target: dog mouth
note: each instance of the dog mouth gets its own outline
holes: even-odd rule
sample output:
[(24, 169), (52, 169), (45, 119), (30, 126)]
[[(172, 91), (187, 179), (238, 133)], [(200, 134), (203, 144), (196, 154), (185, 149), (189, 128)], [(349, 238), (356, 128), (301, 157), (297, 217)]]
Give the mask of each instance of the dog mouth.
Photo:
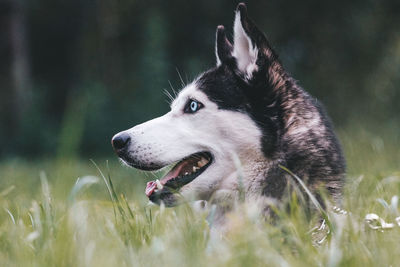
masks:
[(176, 164), (164, 177), (159, 180), (153, 181), (148, 182), (146, 188), (145, 193), (148, 198), (153, 202), (158, 203), (164, 196), (172, 194), (178, 192), (180, 188), (187, 184), (191, 182), (196, 178), (208, 168), (212, 162), (212, 155), (208, 152), (199, 152), (191, 155), (183, 159)]

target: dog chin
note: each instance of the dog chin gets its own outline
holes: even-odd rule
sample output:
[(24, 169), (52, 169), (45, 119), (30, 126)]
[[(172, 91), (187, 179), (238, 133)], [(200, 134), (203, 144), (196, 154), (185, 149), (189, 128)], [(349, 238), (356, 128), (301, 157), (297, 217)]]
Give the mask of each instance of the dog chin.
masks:
[(167, 207), (173, 207), (182, 204), (184, 201), (179, 193), (175, 193), (165, 192), (164, 193), (156, 194), (151, 194), (153, 195), (149, 196), (149, 200), (153, 203), (160, 205), (162, 204), (166, 206)]
[[(193, 187), (186, 185), (181, 188), (177, 191), (173, 192), (164, 191), (156, 192), (149, 196), (149, 200), (153, 203), (159, 205), (164, 205), (167, 207), (172, 207), (180, 205), (186, 203), (188, 203), (200, 200), (204, 200), (203, 195), (211, 195), (211, 193), (207, 193), (207, 194), (199, 192)], [(200, 179), (202, 177), (197, 177)]]

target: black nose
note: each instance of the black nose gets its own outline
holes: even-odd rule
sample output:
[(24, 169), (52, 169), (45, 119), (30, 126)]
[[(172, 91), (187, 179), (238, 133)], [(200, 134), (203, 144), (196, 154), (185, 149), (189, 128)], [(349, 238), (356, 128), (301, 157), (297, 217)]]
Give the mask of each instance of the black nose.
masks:
[(130, 142), (130, 136), (126, 133), (122, 133), (115, 135), (112, 139), (112, 145), (115, 151), (116, 150), (121, 150), (125, 148)]

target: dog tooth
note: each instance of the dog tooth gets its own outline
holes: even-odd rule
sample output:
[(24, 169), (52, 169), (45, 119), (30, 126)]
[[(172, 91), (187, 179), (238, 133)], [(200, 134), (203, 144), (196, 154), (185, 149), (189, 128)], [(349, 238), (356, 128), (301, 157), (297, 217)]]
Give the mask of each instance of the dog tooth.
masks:
[(208, 162), (205, 158), (203, 158), (197, 163), (199, 167), (201, 167), (205, 166)]
[(161, 189), (159, 190), (163, 189), (163, 186), (159, 180), (157, 178), (156, 182), (157, 186), (157, 189)]
[(197, 171), (197, 167), (193, 166), (192, 170), (193, 168), (193, 172), (196, 172)]
[(188, 175), (190, 173), (186, 172), (185, 171), (184, 175)]

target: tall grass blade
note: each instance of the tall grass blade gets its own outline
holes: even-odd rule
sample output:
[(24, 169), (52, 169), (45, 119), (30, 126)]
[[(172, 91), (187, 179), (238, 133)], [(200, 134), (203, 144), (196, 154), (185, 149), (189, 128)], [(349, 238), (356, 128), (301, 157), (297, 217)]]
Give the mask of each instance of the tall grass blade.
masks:
[(71, 191), (68, 197), (68, 201), (69, 205), (73, 204), (77, 196), (80, 192), (94, 184), (98, 183), (99, 179), (98, 177), (94, 176), (86, 176), (78, 178)]
[(280, 168), (286, 172), (297, 181), (306, 193), (310, 199), (313, 204), (320, 213), (325, 220), (330, 229), (333, 231), (333, 226), (329, 218), (329, 216), (327, 212), (323, 209), (318, 201), (312, 193), (301, 179), (291, 171), (287, 168), (281, 165), (279, 165)]

